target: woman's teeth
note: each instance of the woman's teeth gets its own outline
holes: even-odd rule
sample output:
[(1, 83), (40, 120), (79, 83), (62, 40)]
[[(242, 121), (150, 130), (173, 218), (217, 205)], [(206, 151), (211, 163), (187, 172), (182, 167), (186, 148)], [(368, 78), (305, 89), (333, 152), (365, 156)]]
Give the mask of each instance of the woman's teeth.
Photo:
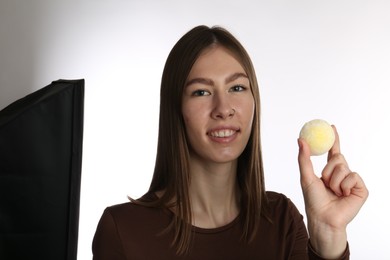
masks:
[(232, 136), (235, 132), (234, 130), (229, 129), (227, 130), (222, 130), (214, 131), (210, 132), (210, 136), (214, 137), (218, 137), (222, 138), (224, 137), (228, 137)]

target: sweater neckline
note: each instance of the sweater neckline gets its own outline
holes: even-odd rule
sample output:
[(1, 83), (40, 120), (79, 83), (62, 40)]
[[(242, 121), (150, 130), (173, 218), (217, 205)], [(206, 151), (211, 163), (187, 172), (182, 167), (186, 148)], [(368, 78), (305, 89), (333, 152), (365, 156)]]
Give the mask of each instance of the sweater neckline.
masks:
[(210, 234), (220, 233), (230, 229), (238, 223), (239, 219), (239, 213), (236, 218), (234, 218), (231, 222), (219, 227), (213, 228), (203, 228), (192, 225), (192, 230), (197, 233)]

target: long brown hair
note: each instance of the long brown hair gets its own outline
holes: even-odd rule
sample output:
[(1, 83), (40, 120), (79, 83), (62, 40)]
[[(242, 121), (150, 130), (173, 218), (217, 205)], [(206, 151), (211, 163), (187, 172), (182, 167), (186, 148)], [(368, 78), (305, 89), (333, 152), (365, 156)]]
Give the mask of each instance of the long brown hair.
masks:
[(246, 51), (236, 38), (224, 28), (218, 27), (197, 26), (185, 34), (175, 45), (168, 56), (163, 73), (161, 84), (159, 130), (157, 154), (154, 173), (149, 192), (164, 191), (159, 199), (149, 204), (149, 206), (168, 208), (174, 208), (174, 216), (168, 230), (174, 230), (174, 238), (171, 244), (176, 247), (178, 255), (189, 251), (191, 239), (192, 218), (189, 191), (190, 178), (189, 171), (189, 151), (182, 113), (182, 97), (185, 84), (191, 68), (203, 50), (213, 45), (221, 45), (233, 53), (243, 67), (248, 76), (255, 103), (255, 110), (251, 135), (247, 145), (243, 152), (238, 158), (237, 177), (241, 195), (240, 206), (240, 221), (242, 225), (242, 237), (245, 241), (250, 242), (254, 238), (262, 216), (267, 217), (267, 202), (265, 191), (263, 173), (263, 165), (260, 138), (260, 101), (258, 85), (254, 69), (250, 58)]

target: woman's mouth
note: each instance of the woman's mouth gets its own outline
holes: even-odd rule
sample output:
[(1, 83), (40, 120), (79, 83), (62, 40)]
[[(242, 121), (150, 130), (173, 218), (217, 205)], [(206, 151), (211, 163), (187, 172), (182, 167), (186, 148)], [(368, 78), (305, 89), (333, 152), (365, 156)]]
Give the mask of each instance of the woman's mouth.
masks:
[(229, 129), (220, 129), (222, 130), (218, 130), (209, 132), (209, 135), (213, 137), (222, 138), (229, 137), (235, 134), (236, 132), (235, 130)]
[(237, 135), (240, 131), (240, 129), (239, 128), (231, 127), (226, 128), (222, 127), (223, 128), (213, 129), (206, 133), (210, 138), (213, 141), (219, 143), (229, 143), (236, 139)]

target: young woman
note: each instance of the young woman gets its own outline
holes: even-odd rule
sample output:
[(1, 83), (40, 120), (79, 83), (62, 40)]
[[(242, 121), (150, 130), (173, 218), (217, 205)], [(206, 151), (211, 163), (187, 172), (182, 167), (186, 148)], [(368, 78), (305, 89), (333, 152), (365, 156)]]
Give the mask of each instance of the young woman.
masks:
[(301, 215), (291, 201), (282, 194), (266, 191), (264, 184), (262, 154), (260, 142), (260, 102), (258, 86), (254, 69), (248, 54), (239, 42), (225, 28), (198, 26), (187, 33), (176, 43), (169, 55), (162, 75), (158, 149), (154, 174), (149, 191), (141, 198), (124, 204), (107, 207), (98, 225), (93, 242), (94, 259), (203, 259), (349, 259), (349, 251), (347, 242), (346, 227), (358, 212), (368, 196), (368, 192), (360, 176), (349, 169), (346, 161), (340, 152), (339, 141), (336, 129), (336, 141), (328, 156), (328, 160), (320, 179), (314, 174), (308, 145), (302, 140), (298, 140), (299, 150), (298, 160), (301, 174), (301, 184), (305, 201), (309, 235)]

